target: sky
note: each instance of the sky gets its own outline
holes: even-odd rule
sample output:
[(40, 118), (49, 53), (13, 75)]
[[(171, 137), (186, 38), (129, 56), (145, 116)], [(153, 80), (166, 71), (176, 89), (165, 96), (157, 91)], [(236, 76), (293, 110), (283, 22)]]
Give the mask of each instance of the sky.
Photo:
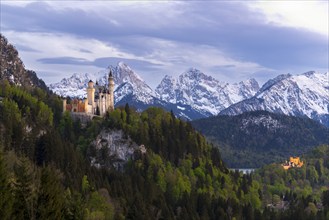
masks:
[(135, 71), (154, 89), (165, 75), (177, 76), (193, 67), (221, 81), (231, 83), (253, 78), (261, 83), (280, 74), (298, 74), (312, 70), (320, 72), (327, 72), (329, 68), (329, 46), (328, 1), (305, 0), (267, 1), (214, 1), (75, 1), (17, 1), (1, 0), (1, 33), (18, 49), (19, 55), (27, 68), (35, 71), (47, 84), (56, 82), (75, 73), (97, 73), (110, 65), (115, 66), (119, 61), (123, 61)]

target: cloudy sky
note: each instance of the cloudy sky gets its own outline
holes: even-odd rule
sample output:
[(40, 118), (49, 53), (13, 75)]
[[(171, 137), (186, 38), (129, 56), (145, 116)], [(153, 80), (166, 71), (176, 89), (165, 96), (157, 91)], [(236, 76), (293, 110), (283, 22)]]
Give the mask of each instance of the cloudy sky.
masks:
[(16, 1), (1, 0), (1, 33), (17, 48), (26, 68), (34, 70), (47, 83), (56, 82), (75, 73), (95, 73), (111, 65), (116, 65), (118, 61), (124, 61), (142, 77), (151, 87), (155, 87), (165, 74), (176, 76), (193, 66), (221, 81), (236, 82), (253, 77), (262, 83), (266, 80), (279, 74), (288, 73), (297, 74), (312, 70), (323, 72), (328, 71), (329, 35), (328, 13), (329, 9), (328, 1), (303, 0), (268, 1), (140, 1)]

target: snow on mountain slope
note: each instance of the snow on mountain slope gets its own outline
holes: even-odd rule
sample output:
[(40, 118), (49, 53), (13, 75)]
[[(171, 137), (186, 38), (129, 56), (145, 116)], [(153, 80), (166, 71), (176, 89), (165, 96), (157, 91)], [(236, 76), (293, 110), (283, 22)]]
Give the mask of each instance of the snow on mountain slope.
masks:
[(255, 96), (235, 104), (220, 112), (223, 115), (236, 115), (248, 111), (262, 110), (289, 115), (298, 116), (305, 116), (319, 121), (328, 126), (329, 124), (329, 73), (317, 73), (312, 71), (298, 75), (281, 75), (265, 83), (264, 85)]
[(206, 75), (197, 69), (192, 68), (175, 78), (166, 75), (156, 89), (158, 96), (163, 100), (170, 103), (178, 105), (188, 105), (195, 109), (205, 116), (215, 115), (219, 113), (222, 109), (226, 108), (232, 104), (247, 98), (251, 97), (259, 90), (259, 86), (256, 80), (252, 79), (242, 82), (233, 84), (223, 83), (210, 76)]
[(117, 66), (115, 68), (111, 67), (113, 72), (113, 76), (115, 80), (115, 85), (118, 85), (117, 86), (114, 93), (115, 97), (115, 102), (118, 103), (126, 96), (129, 95), (133, 96), (136, 101), (142, 102), (146, 104), (150, 104), (155, 100), (156, 96), (155, 92), (148, 86), (144, 80), (127, 65), (122, 62), (119, 62)]
[(95, 76), (91, 74), (85, 73), (83, 74), (75, 73), (69, 78), (65, 78), (60, 81), (60, 82), (52, 84), (49, 85), (49, 87), (53, 92), (57, 94), (65, 97), (67, 96), (72, 97), (76, 97), (81, 98), (86, 97), (86, 90), (89, 80), (94, 80)]
[(114, 93), (115, 99), (115, 103), (119, 103), (125, 96), (130, 96), (134, 97), (134, 99), (147, 104), (152, 102), (156, 95), (153, 90), (149, 87), (141, 77), (125, 64), (120, 61), (116, 67), (110, 66), (106, 69), (95, 74), (80, 74), (74, 73), (70, 78), (66, 78), (62, 79), (59, 83), (52, 84), (48, 87), (57, 94), (63, 96), (67, 96), (81, 98), (86, 97), (86, 91), (87, 85), (89, 80), (97, 81), (98, 85), (107, 85), (108, 75), (109, 71), (112, 71), (115, 83), (115, 89)]

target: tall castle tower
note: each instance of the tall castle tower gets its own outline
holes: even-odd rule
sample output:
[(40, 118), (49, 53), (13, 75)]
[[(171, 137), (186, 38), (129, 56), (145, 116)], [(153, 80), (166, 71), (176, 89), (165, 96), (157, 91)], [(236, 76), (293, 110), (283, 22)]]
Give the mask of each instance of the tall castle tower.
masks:
[(112, 70), (110, 70), (108, 78), (109, 99), (108, 108), (109, 111), (113, 111), (114, 109), (114, 81), (113, 77)]
[(94, 84), (92, 80), (91, 80), (88, 82), (87, 93), (88, 106), (90, 106), (90, 109), (89, 109), (85, 112), (93, 114), (94, 112), (95, 102), (94, 97), (95, 99), (95, 91)]

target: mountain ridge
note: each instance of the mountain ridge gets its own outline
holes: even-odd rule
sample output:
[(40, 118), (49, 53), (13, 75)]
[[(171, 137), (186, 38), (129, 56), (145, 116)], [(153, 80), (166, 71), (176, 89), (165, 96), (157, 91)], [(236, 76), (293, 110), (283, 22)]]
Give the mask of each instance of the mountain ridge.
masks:
[(276, 113), (295, 116), (306, 116), (319, 122), (329, 127), (329, 73), (318, 73), (314, 71), (310, 71), (297, 75), (281, 75), (265, 83), (264, 85), (255, 96), (232, 105), (218, 114), (223, 115), (237, 115), (249, 111), (264, 110)]
[(36, 73), (34, 71), (26, 69), (24, 64), (20, 58), (18, 52), (14, 46), (10, 44), (6, 38), (0, 33), (0, 80), (6, 80), (10, 83), (15, 85), (24, 87), (26, 89), (31, 89), (40, 88), (48, 92), (50, 91), (43, 80), (38, 78)]
[(85, 96), (85, 89), (89, 80), (96, 80), (101, 85), (107, 84), (107, 72), (112, 71), (116, 85), (114, 93), (116, 106), (123, 105), (128, 102), (135, 106), (140, 112), (150, 106), (156, 106), (161, 107), (169, 111), (173, 111), (178, 116), (190, 120), (211, 116), (218, 113), (225, 108), (236, 102), (252, 96), (258, 91), (259, 87), (258, 82), (254, 79), (247, 80), (239, 83), (232, 84), (220, 82), (216, 79), (203, 73), (195, 68), (191, 68), (184, 72), (176, 78), (166, 75), (154, 91), (152, 90), (143, 79), (126, 64), (120, 61), (117, 66), (111, 66), (95, 74), (74, 74), (69, 78), (64, 78), (58, 83), (50, 84), (50, 89), (54, 91), (57, 95), (66, 96), (77, 97), (81, 98)]
[(282, 160), (290, 156), (299, 155), (316, 146), (323, 144), (329, 144), (329, 128), (328, 128), (316, 121), (305, 117), (301, 117), (289, 116), (281, 114), (277, 114), (265, 111), (254, 111), (232, 116), (228, 115), (220, 115), (197, 120), (191, 122), (193, 126), (208, 138), (209, 140), (218, 145), (224, 160), (231, 167), (259, 167), (266, 164)]

